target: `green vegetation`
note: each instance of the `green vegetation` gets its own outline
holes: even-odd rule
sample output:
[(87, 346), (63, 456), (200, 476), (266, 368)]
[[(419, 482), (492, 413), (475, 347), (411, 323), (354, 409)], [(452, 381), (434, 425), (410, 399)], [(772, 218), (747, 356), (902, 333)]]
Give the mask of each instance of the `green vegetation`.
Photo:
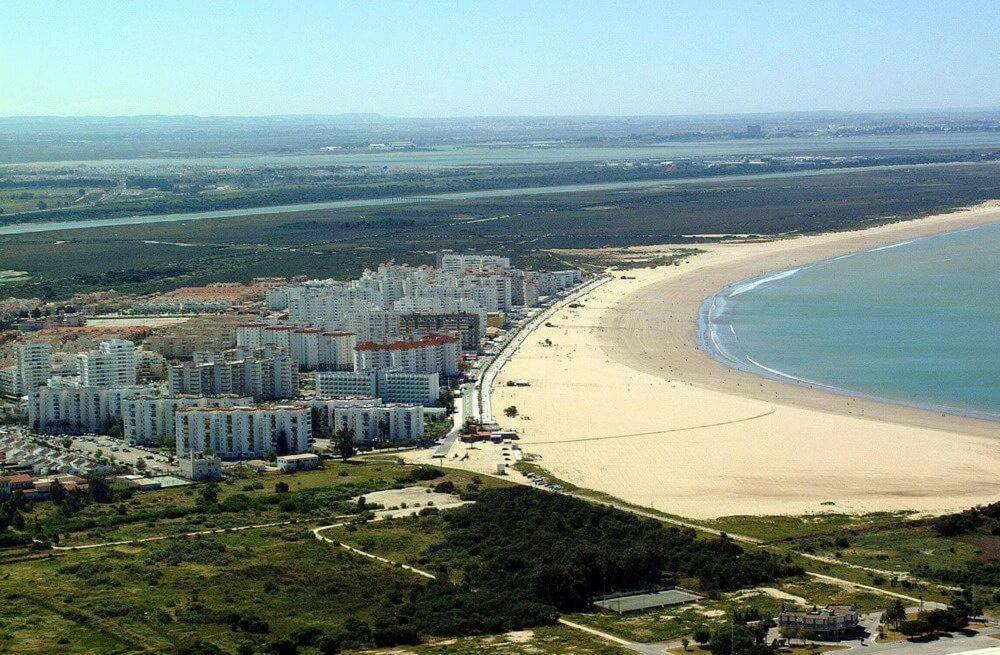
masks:
[(79, 291), (113, 288), (125, 292), (152, 292), (216, 281), (246, 281), (253, 277), (274, 275), (355, 276), (374, 261), (393, 259), (412, 264), (431, 263), (430, 252), (444, 248), (464, 249), (490, 243), (494, 250), (511, 255), (517, 264), (544, 268), (575, 263), (571, 254), (551, 250), (657, 244), (677, 244), (690, 247), (714, 238), (681, 235), (734, 234), (784, 235), (863, 227), (963, 206), (1000, 194), (996, 163), (969, 166), (841, 172), (801, 178), (717, 181), (642, 189), (459, 200), (353, 209), (320, 210), (0, 237), (0, 269), (27, 271), (31, 279), (4, 284), (6, 294), (21, 297), (66, 298)]
[[(58, 502), (27, 503), (21, 498), (17, 512), (22, 527), (14, 530), (13, 519), (4, 520), (15, 507), (15, 499), (0, 504), (0, 543), (8, 539), (9, 545), (28, 544), (32, 538), (51, 540), (67, 546), (108, 541), (122, 541), (140, 538), (286, 521), (317, 522), (358, 512), (358, 507), (348, 499), (371, 491), (414, 484), (416, 468), (389, 459), (370, 462), (326, 462), (323, 469), (286, 475), (260, 475), (248, 473), (241, 479), (230, 479), (216, 486), (180, 487), (144, 494), (115, 490), (95, 498), (94, 491), (104, 488), (92, 479), (91, 492), (85, 496), (68, 494)], [(427, 468), (437, 475), (436, 483), (448, 482), (464, 490), (475, 476), (464, 472)], [(495, 485), (504, 483), (492, 479), (478, 484)]]

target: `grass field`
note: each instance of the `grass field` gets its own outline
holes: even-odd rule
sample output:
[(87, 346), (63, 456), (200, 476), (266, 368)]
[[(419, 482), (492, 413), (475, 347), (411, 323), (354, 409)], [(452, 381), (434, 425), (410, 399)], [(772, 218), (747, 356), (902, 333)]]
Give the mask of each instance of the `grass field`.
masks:
[[(204, 505), (198, 487), (181, 487), (134, 495), (130, 499), (110, 504), (91, 504), (72, 517), (63, 517), (51, 503), (39, 503), (27, 520), (32, 521), (37, 516), (46, 533), (59, 533), (61, 545), (67, 546), (123, 540), (284, 521), (316, 524), (327, 522), (352, 510), (346, 501), (351, 497), (380, 489), (406, 486), (410, 482), (402, 482), (415, 468), (388, 459), (370, 462), (325, 462), (324, 469), (290, 474), (247, 474), (245, 478), (229, 481), (218, 486), (218, 504)], [(440, 477), (427, 484), (451, 482), (459, 489), (467, 489), (474, 479), (482, 489), (506, 484), (491, 478), (480, 478), (463, 471), (445, 470)], [(277, 483), (286, 483), (289, 488), (287, 493), (274, 493)]]

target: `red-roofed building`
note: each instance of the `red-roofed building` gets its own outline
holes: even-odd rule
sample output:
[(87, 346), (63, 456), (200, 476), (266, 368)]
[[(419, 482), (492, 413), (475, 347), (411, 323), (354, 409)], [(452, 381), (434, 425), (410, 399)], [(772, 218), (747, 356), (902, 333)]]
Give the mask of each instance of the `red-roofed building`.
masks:
[(459, 339), (450, 335), (428, 334), (417, 340), (385, 343), (368, 342), (360, 344), (355, 348), (355, 370), (392, 369), (415, 373), (438, 373), (444, 376), (457, 376), (459, 372), (459, 364), (461, 352)]

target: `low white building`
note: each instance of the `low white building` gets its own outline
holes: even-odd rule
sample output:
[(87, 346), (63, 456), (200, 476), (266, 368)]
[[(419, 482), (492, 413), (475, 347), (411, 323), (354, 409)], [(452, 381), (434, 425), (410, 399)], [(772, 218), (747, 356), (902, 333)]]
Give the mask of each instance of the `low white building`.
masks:
[(178, 457), (185, 457), (191, 450), (214, 454), (224, 459), (237, 459), (260, 458), (269, 453), (293, 454), (307, 451), (312, 433), (312, 419), (310, 406), (305, 404), (291, 404), (224, 407), (189, 407), (176, 410), (175, 429), (175, 444)]
[(194, 481), (205, 480), (216, 480), (221, 479), (222, 475), (220, 458), (213, 455), (207, 456), (202, 453), (197, 453), (190, 451), (187, 457), (180, 459), (179, 465), (182, 476)]
[(313, 469), (318, 467), (321, 461), (318, 455), (310, 453), (302, 453), (300, 454), (280, 456), (276, 458), (277, 467), (283, 472), (287, 472)]

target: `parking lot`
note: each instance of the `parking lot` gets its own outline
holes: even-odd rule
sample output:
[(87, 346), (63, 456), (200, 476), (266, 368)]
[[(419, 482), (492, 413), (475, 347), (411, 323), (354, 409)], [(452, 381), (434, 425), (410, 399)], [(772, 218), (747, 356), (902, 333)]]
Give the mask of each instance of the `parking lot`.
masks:
[(20, 464), (30, 465), (36, 474), (63, 473), (86, 474), (99, 471), (110, 463), (134, 467), (140, 458), (145, 460), (146, 470), (153, 474), (165, 474), (178, 472), (178, 466), (170, 464), (170, 457), (160, 451), (140, 446), (131, 446), (119, 440), (99, 435), (47, 435), (35, 434), (20, 426), (0, 427), (0, 451), (5, 451), (8, 466)]

